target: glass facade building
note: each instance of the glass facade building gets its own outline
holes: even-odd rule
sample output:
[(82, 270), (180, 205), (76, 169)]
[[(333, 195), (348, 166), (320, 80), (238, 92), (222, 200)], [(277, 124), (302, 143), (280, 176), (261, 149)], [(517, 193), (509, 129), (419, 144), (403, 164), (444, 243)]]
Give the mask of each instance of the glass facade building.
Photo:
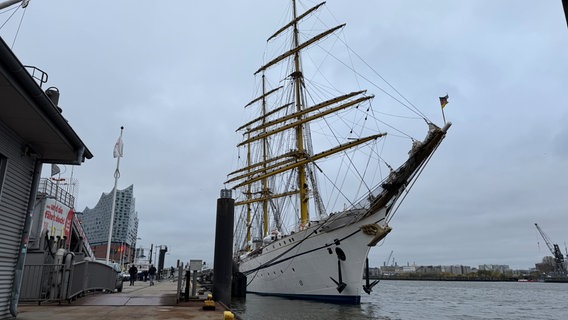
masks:
[[(111, 255), (113, 260), (119, 260), (130, 261), (132, 256), (131, 252), (135, 247), (139, 222), (135, 208), (135, 199), (133, 195), (133, 184), (125, 189), (116, 191), (116, 202), (111, 244)], [(85, 208), (83, 212), (78, 215), (87, 238), (97, 258), (105, 258), (109, 232), (112, 207), (113, 192), (102, 194), (98, 202), (94, 208)]]

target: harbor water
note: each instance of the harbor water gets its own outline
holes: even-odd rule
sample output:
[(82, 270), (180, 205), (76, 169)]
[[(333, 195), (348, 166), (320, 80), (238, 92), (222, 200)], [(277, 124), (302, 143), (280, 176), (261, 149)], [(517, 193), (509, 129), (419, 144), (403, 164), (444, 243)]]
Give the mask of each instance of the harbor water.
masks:
[(241, 318), (247, 320), (261, 320), (300, 319), (304, 320), (326, 319), (343, 320), (366, 319), (400, 320), (435, 319), (497, 319), (501, 320), (536, 319), (550, 320), (559, 319), (568, 319), (568, 283), (518, 282), (472, 282), (444, 281), (405, 281), (383, 280), (374, 289), (373, 294), (362, 296), (361, 305), (339, 305), (248, 294), (245, 300), (233, 301), (231, 308)]

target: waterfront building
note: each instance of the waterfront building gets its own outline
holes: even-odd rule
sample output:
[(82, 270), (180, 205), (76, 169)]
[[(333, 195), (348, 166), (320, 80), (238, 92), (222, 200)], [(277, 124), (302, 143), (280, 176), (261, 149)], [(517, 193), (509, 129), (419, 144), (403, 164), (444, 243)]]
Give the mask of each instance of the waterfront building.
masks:
[[(133, 261), (139, 223), (135, 206), (135, 199), (133, 193), (133, 184), (125, 189), (116, 191), (116, 201), (110, 253), (110, 259), (116, 262), (123, 264), (129, 263)], [(96, 258), (102, 259), (106, 258), (112, 206), (113, 193), (111, 189), (111, 192), (102, 194), (98, 202), (94, 208), (85, 208), (79, 216), (82, 225)]]
[[(33, 255), (48, 250), (52, 250), (53, 247), (64, 248), (72, 252), (77, 256), (94, 257), (89, 242), (75, 213), (75, 201), (76, 197), (73, 193), (76, 182), (71, 179), (50, 177), (52, 178), (41, 178), (36, 196), (30, 229), (27, 255)], [(44, 260), (38, 260), (33, 263), (48, 264), (52, 262), (53, 257), (46, 255)], [(57, 166), (52, 164), (51, 172), (53, 176), (54, 169), (59, 170)], [(26, 263), (33, 261), (31, 258), (26, 258)]]
[[(19, 298), (22, 291), (22, 277), (28, 249), (29, 234), (32, 227), (32, 218), (30, 213), (34, 210), (43, 164), (57, 164), (80, 165), (87, 159), (91, 159), (93, 155), (61, 113), (58, 103), (59, 91), (54, 87), (50, 87), (44, 92), (41, 86), (46, 84), (48, 75), (36, 67), (23, 65), (0, 36), (0, 199), (0, 319), (16, 318)], [(7, 1), (3, 1), (2, 8), (12, 5)]]
[(377, 277), (381, 275), (381, 269), (377, 267), (370, 267), (369, 270), (369, 276), (372, 277)]
[(416, 266), (403, 266), (402, 268), (402, 272), (407, 273), (412, 272), (416, 272)]
[(482, 264), (484, 265), (479, 265), (479, 270), (488, 271), (496, 271), (502, 273), (508, 273), (512, 271), (509, 265), (500, 265), (486, 264)]
[(468, 266), (458, 265), (450, 265), (448, 266), (441, 266), (442, 272), (454, 275), (464, 275), (472, 272), (472, 268)]

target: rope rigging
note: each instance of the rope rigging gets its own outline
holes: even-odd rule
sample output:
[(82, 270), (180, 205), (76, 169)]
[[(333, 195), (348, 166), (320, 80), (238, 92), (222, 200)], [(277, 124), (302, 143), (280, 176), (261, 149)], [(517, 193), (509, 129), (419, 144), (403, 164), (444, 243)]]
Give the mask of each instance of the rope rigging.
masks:
[[(0, 27), (1, 31), (5, 25), (10, 21), (19, 10), (21, 8), (23, 9), (22, 14), (18, 23), (18, 26), (11, 45), (11, 49), (13, 49), (21, 28), (25, 14), (27, 10), (24, 9), (26, 9), (28, 5), (30, 0), (24, 0), (21, 4), (12, 8), (6, 10), (2, 12), (0, 12), (0, 15), (7, 12), (12, 11), (14, 11), (12, 13)], [(13, 3), (9, 3), (5, 5), (11, 5), (16, 3), (19, 1), (13, 1)]]
[[(259, 140), (271, 141), (269, 150), (275, 157), (262, 160), (257, 153), (250, 162), (256, 166), (265, 165), (271, 172), (251, 171), (247, 179), (250, 185), (268, 177), (274, 195), (281, 195), (269, 199), (270, 211), (278, 212), (280, 216), (270, 218), (270, 225), (282, 230), (294, 216), (304, 228), (317, 213), (329, 223), (336, 219), (327, 213), (341, 211), (340, 205), (349, 205), (350, 215), (364, 215), (364, 205), (370, 212), (381, 206), (387, 208), (388, 220), (392, 218), (418, 176), (422, 173), (423, 167), (415, 166), (412, 173), (405, 168), (412, 167), (412, 162), (401, 171), (406, 175), (399, 175), (382, 155), (383, 151), (389, 151), (384, 138), (378, 146), (378, 138), (371, 146), (366, 138), (379, 137), (383, 127), (393, 132), (389, 137), (409, 139), (413, 146), (409, 154), (415, 151), (414, 146), (419, 145), (412, 136), (412, 128), (408, 132), (401, 131), (401, 122), (422, 120), (431, 125), (427, 117), (397, 89), (347, 45), (344, 32), (330, 39), (331, 46), (324, 46), (318, 42), (313, 44), (310, 37), (301, 35), (305, 43), (297, 43), (290, 48), (280, 46), (282, 54), (258, 70), (255, 76), (262, 70), (263, 82), (265, 73), (274, 73), (280, 80), (277, 84), (282, 87), (282, 95), (268, 95), (263, 83), (263, 91), (254, 93), (253, 100), (263, 98), (263, 110), (253, 121), (262, 121), (268, 125), (250, 130), (265, 130), (263, 134), (243, 142), (237, 147), (248, 146)], [(376, 111), (371, 104), (363, 105), (364, 101), (353, 98), (357, 93), (370, 101), (374, 96), (366, 94), (364, 90), (352, 92), (352, 97), (343, 87), (349, 81), (353, 85), (371, 87), (378, 89), (381, 99), (393, 99), (399, 111), (389, 112), (390, 105), (386, 105), (386, 111)], [(288, 64), (279, 62), (293, 54), (295, 49), (305, 49), (309, 44), (317, 50), (313, 55), (304, 53), (301, 62), (299, 56), (289, 60)], [(331, 72), (322, 63), (339, 61), (339, 69), (331, 69), (339, 78), (325, 77)], [(347, 49), (343, 59), (330, 51), (342, 46)], [(297, 66), (303, 62), (313, 62), (313, 68)], [(285, 33), (277, 33), (277, 37), (268, 39), (271, 43)], [(348, 73), (354, 73), (354, 79), (344, 79)], [(396, 155), (390, 161), (397, 164), (400, 160)], [(323, 178), (320, 185), (316, 175), (317, 171)], [(294, 182), (298, 185), (296, 190), (289, 189)], [(395, 154), (400, 154), (398, 146), (394, 146)], [(359, 66), (370, 71), (359, 72)], [(253, 220), (262, 218), (255, 213)], [(298, 137), (298, 144), (290, 140)], [(310, 214), (305, 219), (309, 204)], [(382, 200), (376, 201), (375, 197), (380, 195)], [(324, 161), (333, 158), (334, 163)], [(380, 84), (373, 82), (370, 78), (377, 80)], [(359, 140), (359, 146), (352, 140)], [(397, 177), (405, 177), (405, 182)], [(264, 56), (268, 55), (265, 47)], [(297, 33), (293, 38), (298, 39)]]

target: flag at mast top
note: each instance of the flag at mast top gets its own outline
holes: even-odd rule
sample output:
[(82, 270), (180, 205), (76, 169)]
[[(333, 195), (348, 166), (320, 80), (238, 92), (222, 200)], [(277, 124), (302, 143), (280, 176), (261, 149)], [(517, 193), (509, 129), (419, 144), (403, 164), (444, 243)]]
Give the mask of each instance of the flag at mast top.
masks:
[(448, 99), (449, 97), (447, 93), (445, 96), (441, 97), (439, 97), (442, 110), (448, 103)]
[(122, 133), (123, 127), (121, 127), (121, 133), (115, 144), (113, 152), (113, 157), (115, 158), (119, 157), (123, 157), (123, 148)]

